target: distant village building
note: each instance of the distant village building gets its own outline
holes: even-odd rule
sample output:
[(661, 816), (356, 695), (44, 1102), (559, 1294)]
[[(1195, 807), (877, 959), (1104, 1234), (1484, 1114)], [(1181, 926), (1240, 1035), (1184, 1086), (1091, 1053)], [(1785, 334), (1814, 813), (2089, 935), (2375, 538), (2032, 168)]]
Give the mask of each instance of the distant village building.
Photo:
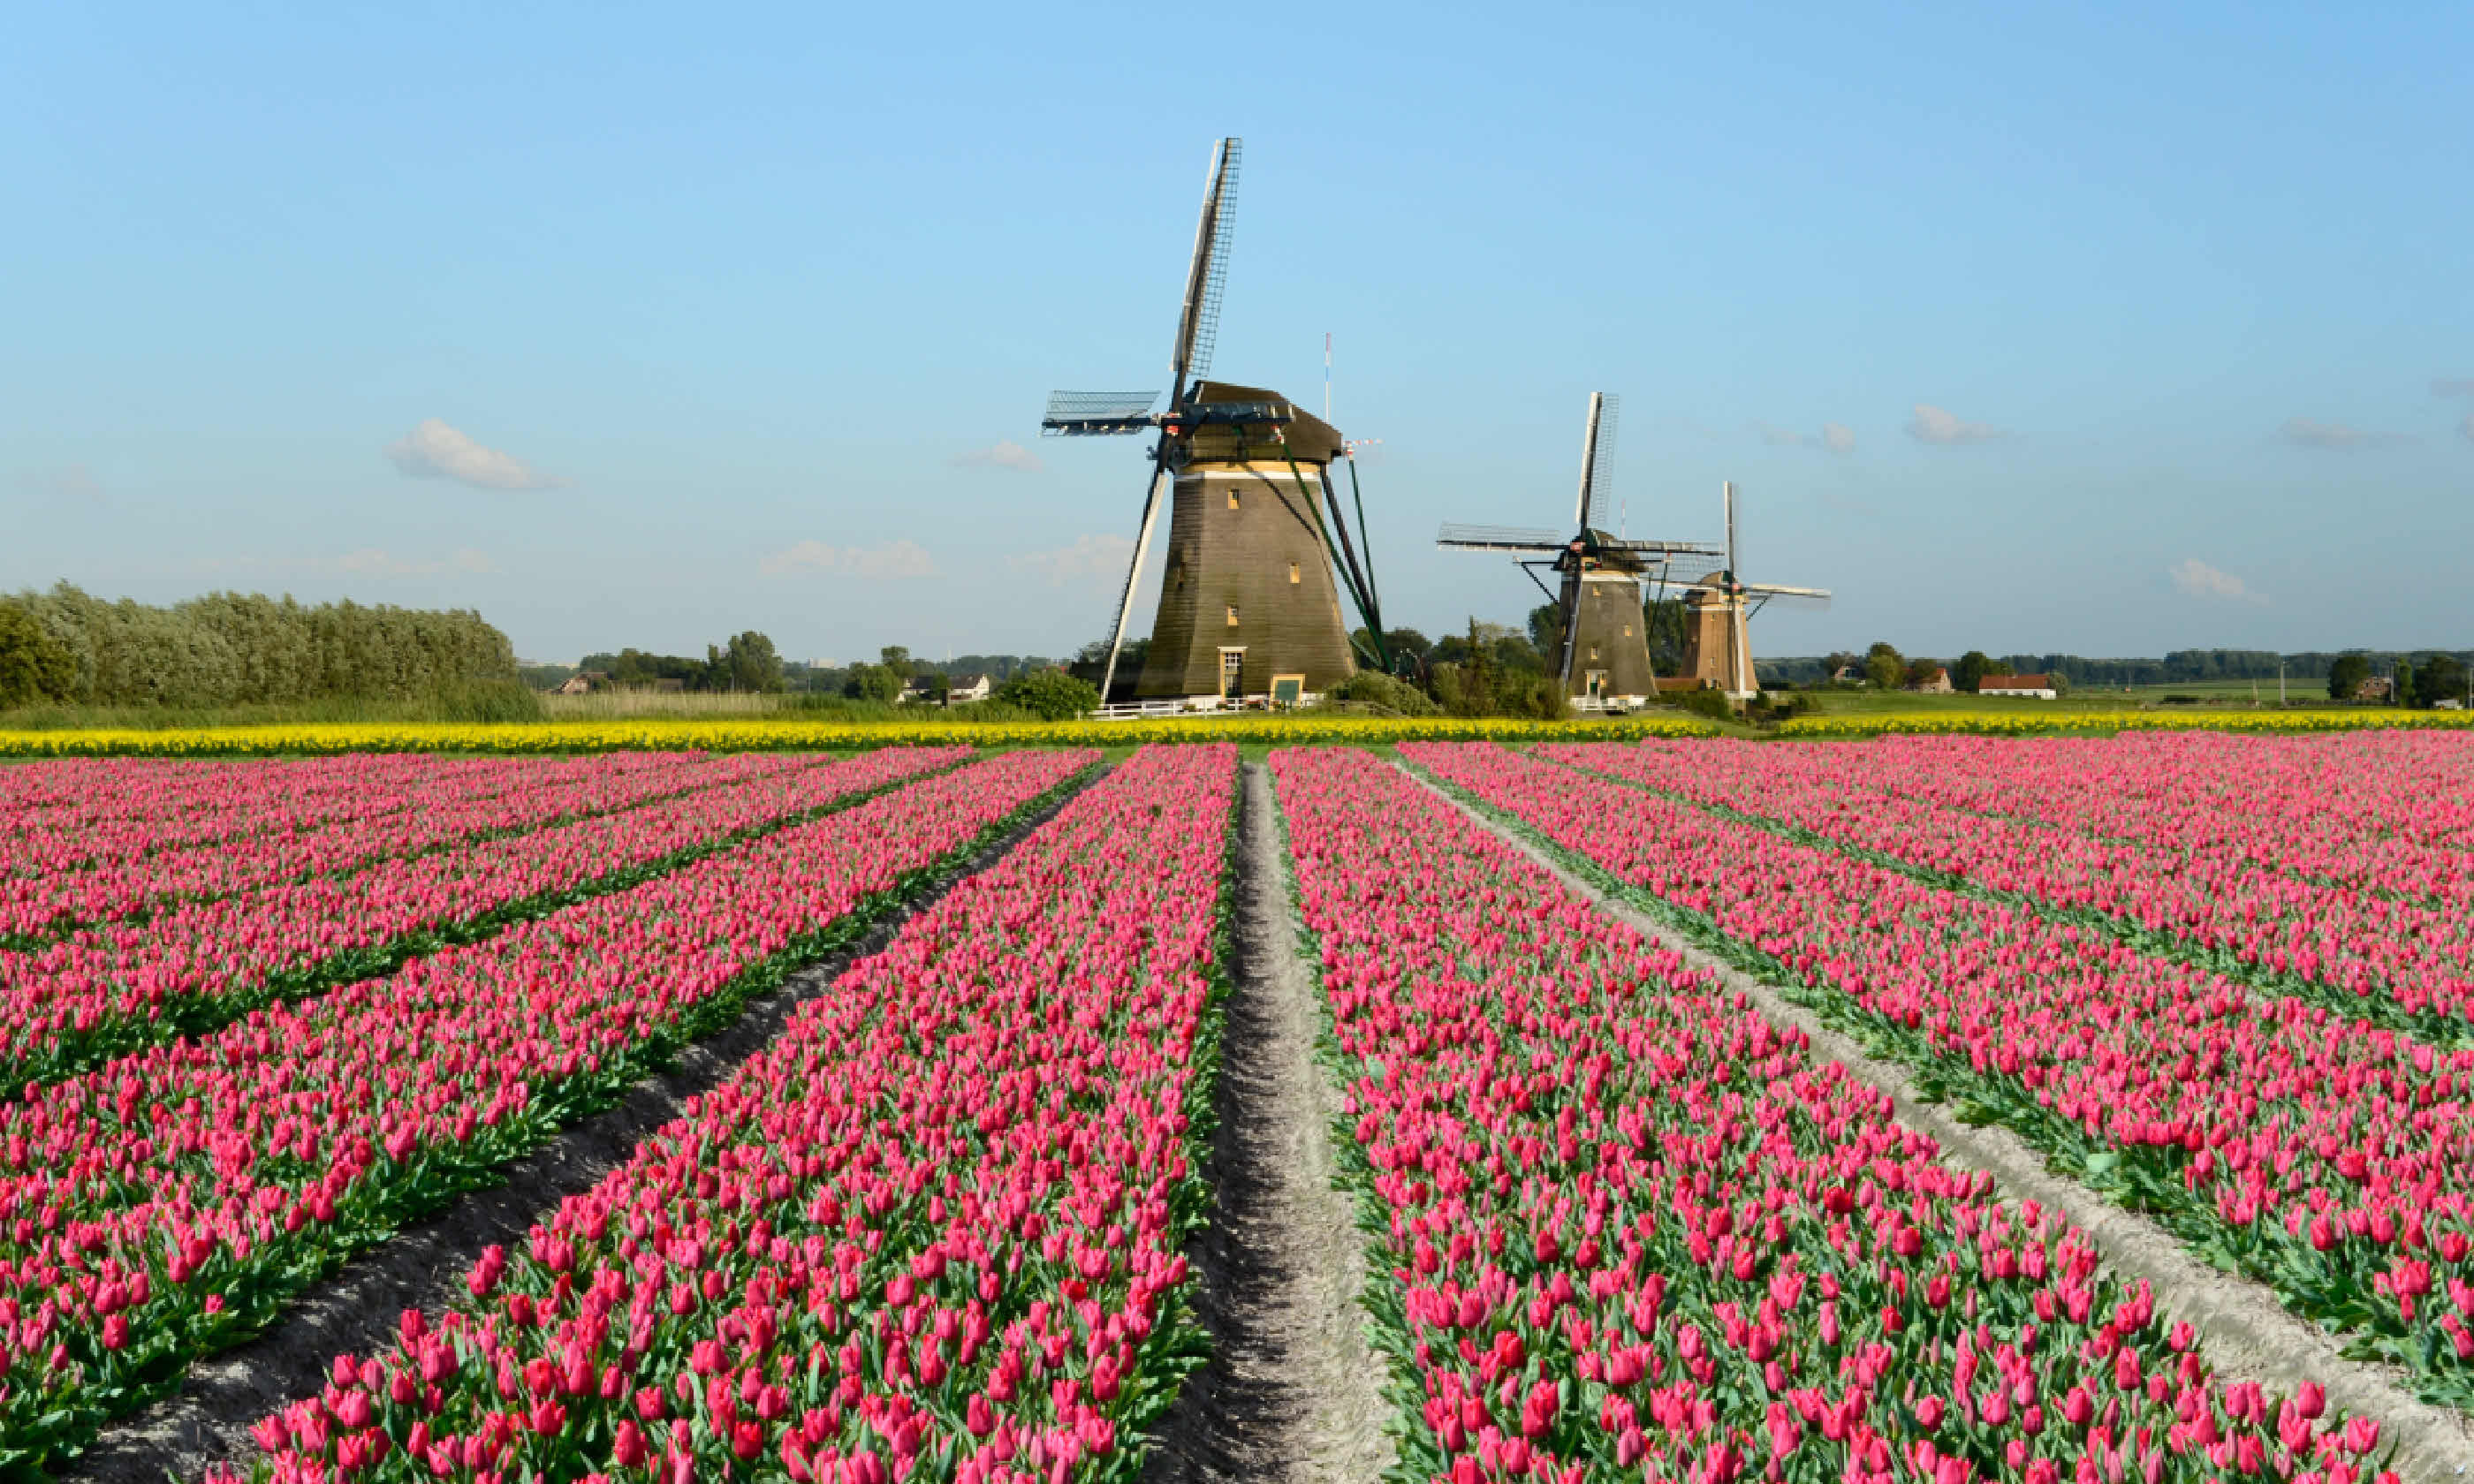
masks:
[(553, 689), (553, 694), (573, 696), (589, 693), (594, 687), (596, 681), (607, 679), (601, 672), (580, 671)]
[(1910, 691), (1928, 694), (1952, 694), (1954, 689), (1947, 667), (1936, 667), (1923, 680), (1906, 687)]
[(897, 697), (897, 704), (936, 704), (945, 698), (945, 682), (942, 676), (930, 675), (910, 678)]
[(2031, 674), (1982, 678), (1977, 692), (1982, 695), (2050, 700), (2057, 699), (2058, 691), (2050, 675)]
[(2395, 696), (2395, 683), (2393, 678), (2373, 676), (2365, 680), (2356, 688), (2352, 698), (2356, 702), (2386, 704), (2392, 702)]
[(946, 700), (949, 705), (980, 702), (987, 699), (992, 689), (990, 679), (986, 674), (967, 674), (952, 677), (947, 683)]

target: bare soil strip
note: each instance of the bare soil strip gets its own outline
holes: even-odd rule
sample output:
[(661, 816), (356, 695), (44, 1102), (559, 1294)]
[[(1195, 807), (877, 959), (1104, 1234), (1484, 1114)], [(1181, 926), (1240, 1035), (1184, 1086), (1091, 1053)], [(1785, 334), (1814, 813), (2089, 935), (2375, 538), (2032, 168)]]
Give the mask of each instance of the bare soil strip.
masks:
[(1953, 1167), (1991, 1172), (2008, 1197), (2032, 1199), (2063, 1212), (2094, 1239), (2109, 1266), (2124, 1277), (2148, 1281), (2161, 1309), (2191, 1322), (2211, 1363), (2222, 1372), (2289, 1392), (2302, 1380), (2318, 1380), (2335, 1407), (2383, 1421), (2382, 1446), (2396, 1445), (2393, 1467), (2410, 1484), (2459, 1483), (2474, 1465), (2474, 1427), (2462, 1414), (2417, 1400), (2398, 1368), (2346, 1359), (2330, 1335), (2292, 1315), (2266, 1286), (2204, 1265), (2163, 1229), (2047, 1170), (2041, 1157), (2003, 1128), (1962, 1124), (1938, 1105), (1919, 1100), (1901, 1068), (1868, 1056), (1858, 1044), (1779, 994), (1775, 989), (1703, 951), (1618, 898), (1602, 891), (1504, 822), (1460, 800), (1413, 768), (1402, 770), (1557, 876), (1570, 890), (1747, 996), (1771, 1023), (1801, 1030), (1819, 1059), (1842, 1062), (1856, 1076), (1889, 1095), (1902, 1121), (1934, 1137)]
[(627, 1161), (643, 1138), (684, 1113), (686, 1101), (711, 1089), (778, 1035), (800, 1004), (824, 992), (851, 963), (883, 949), (912, 917), (940, 901), (958, 880), (992, 864), (1108, 770), (1103, 764), (878, 923), (855, 945), (793, 975), (771, 994), (753, 1002), (730, 1028), (683, 1051), (668, 1073), (642, 1081), (619, 1102), (506, 1168), (499, 1184), (469, 1195), (351, 1263), (297, 1303), (287, 1318), (254, 1341), (193, 1365), (179, 1395), (109, 1425), (88, 1450), (54, 1470), (58, 1479), (146, 1484), (195, 1477), (215, 1461), (246, 1457), (255, 1447), (247, 1429), (260, 1418), (290, 1400), (318, 1392), (337, 1353), (364, 1355), (394, 1342), (402, 1309), (436, 1313), (446, 1305), (485, 1246), (518, 1244), (568, 1196), (584, 1192)]
[(1349, 1199), (1334, 1183), (1331, 1125), (1341, 1099), (1314, 1055), (1322, 1018), (1315, 983), (1298, 956), (1298, 929), (1268, 772), (1257, 762), (1246, 766), (1238, 860), (1238, 917), (1218, 1096), (1219, 1123), (1207, 1172), (1218, 1199), (1210, 1226), (1198, 1241), (1199, 1312), (1214, 1342), (1213, 1358), (1191, 1378), (1155, 1442), (1147, 1479), (1186, 1484), (1224, 1480), (1371, 1484), (1393, 1459), (1380, 1361), (1365, 1341), (1357, 1295), (1364, 1277), (1364, 1246)]

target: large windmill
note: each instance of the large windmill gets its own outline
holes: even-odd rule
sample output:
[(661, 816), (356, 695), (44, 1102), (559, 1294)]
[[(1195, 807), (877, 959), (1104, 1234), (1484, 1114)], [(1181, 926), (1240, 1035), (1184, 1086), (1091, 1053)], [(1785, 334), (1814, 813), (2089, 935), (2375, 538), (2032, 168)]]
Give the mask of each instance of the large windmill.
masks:
[(1146, 504), (1111, 634), (1102, 697), (1112, 700), (1117, 659), (1164, 493), (1174, 494), (1166, 570), (1146, 662), (1134, 692), (1139, 699), (1295, 697), (1325, 690), (1356, 669), (1334, 578), (1335, 544), (1350, 597), (1372, 637), (1368, 662), (1385, 662), (1370, 562), (1364, 567), (1328, 480), (1330, 465), (1347, 451), (1337, 430), (1273, 391), (1207, 380), (1227, 265), (1241, 142), (1232, 136), (1216, 145), (1178, 320), (1166, 410), (1151, 411), (1158, 393), (1053, 393), (1041, 427), (1046, 436), (1156, 435)]
[[(1597, 707), (1637, 706), (1656, 693), (1647, 643), (1640, 580), (1679, 558), (1712, 558), (1724, 555), (1713, 548), (1684, 542), (1627, 539), (1609, 534), (1597, 525), (1612, 499), (1612, 477), (1619, 398), (1594, 392), (1589, 399), (1573, 536), (1560, 539), (1552, 531), (1445, 524), (1438, 535), (1439, 548), (1514, 553), (1519, 565), (1559, 607), (1563, 643), (1556, 661), (1566, 694)], [(1535, 569), (1549, 566), (1561, 575), (1560, 591), (1548, 589)]]
[(1686, 675), (1743, 701), (1759, 690), (1749, 646), (1748, 618), (1773, 603), (1801, 608), (1826, 609), (1832, 595), (1825, 589), (1740, 582), (1738, 574), (1735, 489), (1731, 481), (1721, 485), (1726, 533), (1725, 567), (1705, 576), (1686, 591), (1686, 621), (1684, 666)]

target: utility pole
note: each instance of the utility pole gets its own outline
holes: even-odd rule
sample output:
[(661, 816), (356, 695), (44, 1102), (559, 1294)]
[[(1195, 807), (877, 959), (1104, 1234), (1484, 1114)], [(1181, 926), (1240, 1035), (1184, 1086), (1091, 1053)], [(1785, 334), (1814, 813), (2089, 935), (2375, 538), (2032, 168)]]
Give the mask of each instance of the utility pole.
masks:
[(2280, 656), (2279, 678), (2279, 703), (2281, 708), (2288, 705), (2286, 687), (2286, 662)]

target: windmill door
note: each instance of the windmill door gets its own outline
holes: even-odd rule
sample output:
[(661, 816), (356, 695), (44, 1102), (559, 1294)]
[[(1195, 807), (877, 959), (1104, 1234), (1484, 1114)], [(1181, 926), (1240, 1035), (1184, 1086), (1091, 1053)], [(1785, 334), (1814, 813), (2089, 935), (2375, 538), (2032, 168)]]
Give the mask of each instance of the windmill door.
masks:
[(1586, 673), (1586, 696), (1592, 701), (1603, 701), (1608, 672), (1603, 670), (1590, 670)]
[(1224, 701), (1233, 701), (1243, 697), (1243, 648), (1225, 648), (1221, 651), (1220, 695)]

